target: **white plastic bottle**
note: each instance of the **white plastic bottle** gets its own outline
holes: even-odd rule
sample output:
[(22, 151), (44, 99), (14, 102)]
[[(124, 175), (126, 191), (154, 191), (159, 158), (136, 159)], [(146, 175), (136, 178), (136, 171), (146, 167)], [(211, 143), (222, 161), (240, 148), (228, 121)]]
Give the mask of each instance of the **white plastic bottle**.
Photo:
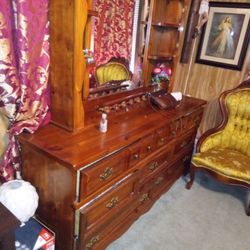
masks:
[(99, 128), (100, 132), (105, 133), (107, 132), (107, 114), (106, 113), (102, 113), (102, 115), (100, 123), (100, 127)]

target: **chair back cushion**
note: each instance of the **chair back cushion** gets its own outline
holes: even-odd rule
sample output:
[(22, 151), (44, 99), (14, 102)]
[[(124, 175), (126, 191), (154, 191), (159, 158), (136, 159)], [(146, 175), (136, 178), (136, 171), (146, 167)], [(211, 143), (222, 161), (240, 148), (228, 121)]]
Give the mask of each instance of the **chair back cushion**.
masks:
[(122, 81), (129, 80), (131, 79), (131, 75), (129, 71), (126, 67), (126, 66), (121, 63), (117, 62), (109, 62), (109, 63), (101, 65), (96, 69), (96, 76), (97, 82), (101, 85), (108, 82), (113, 81)]
[(238, 151), (250, 157), (250, 88), (246, 89), (242, 88), (232, 92), (227, 93), (224, 100), (225, 102), (225, 109), (227, 116), (227, 122), (223, 130), (213, 134), (207, 138), (201, 146), (201, 152), (206, 151), (214, 146), (222, 148), (226, 148)]

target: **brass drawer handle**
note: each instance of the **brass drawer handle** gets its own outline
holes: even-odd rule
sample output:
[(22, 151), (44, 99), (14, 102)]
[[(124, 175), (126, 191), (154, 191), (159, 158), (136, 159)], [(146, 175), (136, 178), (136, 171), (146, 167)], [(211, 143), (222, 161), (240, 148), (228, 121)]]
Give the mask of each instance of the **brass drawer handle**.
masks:
[(148, 145), (147, 147), (147, 151), (150, 151), (152, 149), (151, 145)]
[(149, 200), (149, 195), (150, 194), (146, 193), (144, 194), (143, 194), (139, 200), (142, 204), (144, 202), (148, 200)]
[(110, 202), (106, 204), (106, 208), (110, 209), (117, 205), (118, 201), (119, 201), (118, 197), (113, 197)]
[(185, 147), (188, 143), (185, 141), (183, 141), (180, 146), (181, 148)]
[(175, 138), (176, 134), (176, 131), (172, 131), (171, 133), (173, 137), (174, 136)]
[(159, 165), (157, 161), (155, 162), (153, 162), (148, 166), (149, 170), (153, 171), (154, 170), (159, 166), (157, 165)]
[(194, 123), (197, 124), (200, 122), (200, 116), (198, 116), (194, 119)]
[(160, 177), (159, 176), (155, 182), (155, 185), (159, 185), (161, 183), (163, 183), (161, 182), (165, 179), (161, 176)]
[(165, 140), (164, 136), (163, 138), (162, 136), (160, 139), (160, 142), (164, 142)]
[(133, 156), (134, 160), (140, 159), (139, 158), (139, 154), (134, 154)]
[(113, 172), (113, 168), (106, 168), (103, 173), (99, 176), (100, 180), (104, 181), (108, 179), (108, 178), (112, 176)]
[(90, 240), (86, 245), (85, 247), (87, 250), (91, 250), (96, 243), (100, 240), (100, 236), (98, 235), (96, 236), (95, 236), (92, 238)]

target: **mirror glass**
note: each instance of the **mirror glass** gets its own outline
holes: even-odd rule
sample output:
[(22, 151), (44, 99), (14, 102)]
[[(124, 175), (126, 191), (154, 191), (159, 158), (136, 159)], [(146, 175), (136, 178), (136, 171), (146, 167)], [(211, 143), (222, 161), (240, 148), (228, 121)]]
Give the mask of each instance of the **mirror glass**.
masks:
[(145, 34), (145, 26), (142, 21), (146, 19), (148, 8), (149, 0), (113, 0), (109, 1), (99, 0), (94, 0), (92, 10), (93, 14), (91, 20), (91, 37), (88, 45), (84, 52), (87, 63), (87, 67), (89, 74), (89, 99), (95, 98), (100, 96), (112, 94), (137, 88), (143, 85), (142, 76), (142, 55), (144, 46)]

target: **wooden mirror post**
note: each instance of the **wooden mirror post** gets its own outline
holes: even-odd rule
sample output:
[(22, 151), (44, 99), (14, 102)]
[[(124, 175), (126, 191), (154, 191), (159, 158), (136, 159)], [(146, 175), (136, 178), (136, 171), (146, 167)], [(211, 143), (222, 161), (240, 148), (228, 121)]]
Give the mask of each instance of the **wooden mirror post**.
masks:
[(86, 87), (84, 83), (84, 74), (86, 67), (86, 62), (83, 55), (83, 47), (84, 31), (87, 20), (87, 12), (89, 4), (86, 0), (79, 1), (75, 0), (62, 1), (54, 0), (50, 0), (50, 43), (51, 65), (50, 69), (51, 99), (51, 103), (52, 123), (72, 132), (79, 130), (84, 127), (84, 111), (82, 102), (83, 88), (86, 93)]

